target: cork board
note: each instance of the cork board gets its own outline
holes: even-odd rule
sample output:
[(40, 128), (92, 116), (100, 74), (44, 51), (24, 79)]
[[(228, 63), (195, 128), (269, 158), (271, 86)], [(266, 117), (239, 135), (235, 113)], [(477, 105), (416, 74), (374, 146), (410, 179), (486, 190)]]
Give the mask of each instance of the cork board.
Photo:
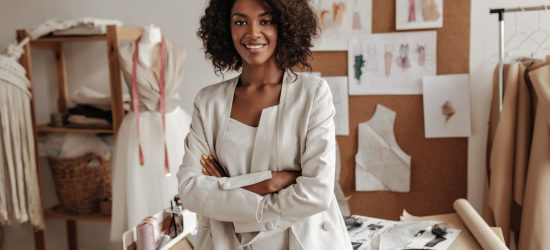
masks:
[[(351, 195), (350, 204), (352, 214), (363, 215), (397, 220), (404, 209), (413, 214), (421, 216), (454, 212), (452, 204), (457, 198), (465, 198), (467, 193), (467, 138), (447, 138), (425, 139), (424, 134), (424, 125), (423, 102), (421, 95), (379, 95), (375, 96), (349, 96), (350, 136), (337, 136), (341, 157), (341, 169), (340, 182), (347, 197)], [(381, 104), (397, 112), (394, 130), (397, 141), (403, 150), (412, 157), (411, 172), (411, 190), (407, 193), (399, 193), (382, 191), (376, 192), (355, 192), (355, 155), (357, 151), (358, 123), (368, 121), (374, 113), (376, 104)], [(442, 28), (436, 29), (437, 33), (437, 74), (469, 73), (470, 4), (470, 0), (459, 1), (444, 1), (444, 23)], [(314, 52), (311, 61), (313, 70), (321, 72), (323, 76), (347, 76), (347, 52)], [(373, 33), (395, 32), (395, 0), (373, 0)]]

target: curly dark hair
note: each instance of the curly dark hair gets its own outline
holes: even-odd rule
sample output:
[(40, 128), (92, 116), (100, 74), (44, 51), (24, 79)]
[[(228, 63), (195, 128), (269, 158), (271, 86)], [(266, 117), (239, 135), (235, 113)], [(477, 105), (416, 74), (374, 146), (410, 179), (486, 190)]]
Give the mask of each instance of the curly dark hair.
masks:
[[(275, 24), (277, 28), (277, 43), (275, 53), (275, 59), (278, 66), (282, 69), (291, 69), (296, 66), (300, 66), (311, 70), (311, 66), (308, 62), (308, 59), (311, 55), (312, 39), (318, 35), (320, 31), (317, 23), (317, 19), (315, 14), (307, 0), (259, 0), (271, 13)], [(223, 74), (223, 71), (230, 70), (239, 70), (242, 66), (242, 61), (233, 44), (231, 35), (230, 22), (230, 13), (235, 0), (210, 0), (209, 4), (200, 20), (200, 26), (197, 32), (197, 36), (202, 40), (206, 58), (211, 60), (217, 74)]]

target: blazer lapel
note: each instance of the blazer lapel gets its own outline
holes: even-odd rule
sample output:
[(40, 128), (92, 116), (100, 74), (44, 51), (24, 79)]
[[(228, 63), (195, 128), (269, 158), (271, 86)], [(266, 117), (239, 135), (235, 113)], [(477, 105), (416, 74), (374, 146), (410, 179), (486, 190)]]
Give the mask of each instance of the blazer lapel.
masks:
[(282, 117), (285, 112), (286, 104), (286, 95), (290, 76), (288, 71), (284, 71), (283, 79), (277, 112), (275, 116), (275, 122), (271, 119), (265, 119), (263, 112), (259, 123), (253, 150), (251, 162), (251, 173), (269, 170), (275, 171), (279, 170), (279, 164), (278, 160), (280, 156), (280, 151), (281, 147), (280, 143), (282, 134), (278, 133), (283, 125), (283, 119)]

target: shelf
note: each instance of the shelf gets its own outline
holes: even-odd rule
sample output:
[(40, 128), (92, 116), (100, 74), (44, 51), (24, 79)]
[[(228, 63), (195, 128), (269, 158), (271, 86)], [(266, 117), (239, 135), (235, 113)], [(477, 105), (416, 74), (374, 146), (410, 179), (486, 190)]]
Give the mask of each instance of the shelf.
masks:
[(53, 207), (44, 211), (45, 215), (46, 218), (51, 219), (63, 219), (67, 220), (84, 221), (91, 221), (108, 222), (112, 221), (110, 216), (105, 216), (98, 213), (89, 214), (83, 215), (71, 214), (64, 211), (61, 207), (57, 206)]
[(112, 134), (114, 133), (112, 129), (102, 128), (80, 128), (58, 127), (51, 127), (47, 125), (38, 125), (37, 128), (38, 133), (44, 134), (47, 133), (64, 133), (68, 132), (75, 133), (84, 133), (103, 134)]
[(100, 34), (96, 35), (55, 35), (45, 36), (40, 38), (36, 40), (31, 41), (31, 44), (49, 43), (64, 42), (79, 42), (94, 41), (107, 40), (107, 36), (104, 34)]

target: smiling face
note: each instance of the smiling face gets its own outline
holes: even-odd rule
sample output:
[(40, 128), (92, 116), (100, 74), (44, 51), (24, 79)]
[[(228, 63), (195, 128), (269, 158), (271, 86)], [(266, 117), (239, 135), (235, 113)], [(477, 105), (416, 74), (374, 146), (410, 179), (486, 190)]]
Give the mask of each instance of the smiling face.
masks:
[(242, 61), (243, 66), (250, 65), (256, 66), (268, 63), (275, 63), (275, 53), (277, 41), (277, 28), (273, 21), (273, 16), (259, 0), (236, 0), (231, 11), (230, 22), (231, 34), (233, 43)]

